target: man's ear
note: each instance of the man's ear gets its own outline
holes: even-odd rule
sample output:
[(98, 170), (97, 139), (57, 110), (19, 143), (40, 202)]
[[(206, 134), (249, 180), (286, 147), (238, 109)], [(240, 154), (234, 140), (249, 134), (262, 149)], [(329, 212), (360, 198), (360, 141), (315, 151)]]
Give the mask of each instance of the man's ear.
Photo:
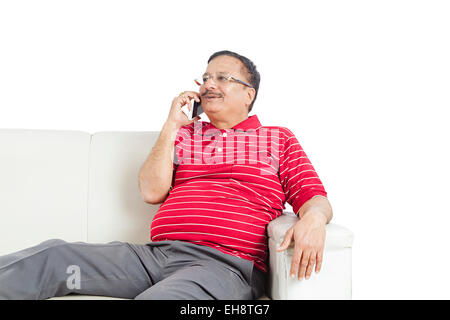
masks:
[(250, 106), (250, 105), (253, 101), (256, 94), (256, 90), (253, 88), (249, 88), (247, 95), (248, 94), (249, 101), (248, 106)]

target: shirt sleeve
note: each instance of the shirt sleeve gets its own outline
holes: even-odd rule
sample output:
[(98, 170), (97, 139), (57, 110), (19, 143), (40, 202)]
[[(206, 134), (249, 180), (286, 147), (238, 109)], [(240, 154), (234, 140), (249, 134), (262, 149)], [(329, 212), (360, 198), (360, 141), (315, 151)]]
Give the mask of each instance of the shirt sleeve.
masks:
[(295, 214), (297, 215), (302, 205), (311, 198), (317, 195), (327, 196), (325, 189), (314, 168), (300, 144), (294, 134), (287, 128), (281, 131), (281, 147), (279, 171), (279, 176), (282, 187), (286, 197), (286, 202), (292, 206)]

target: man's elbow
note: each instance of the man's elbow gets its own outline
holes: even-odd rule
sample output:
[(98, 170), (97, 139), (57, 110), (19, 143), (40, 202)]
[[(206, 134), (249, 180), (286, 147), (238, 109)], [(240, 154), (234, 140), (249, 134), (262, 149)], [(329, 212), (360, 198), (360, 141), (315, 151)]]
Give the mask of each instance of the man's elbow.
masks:
[(158, 204), (162, 203), (166, 199), (168, 194), (168, 190), (164, 191), (160, 189), (155, 190), (154, 186), (149, 185), (146, 181), (140, 178), (139, 177), (138, 183), (141, 197), (146, 203), (153, 204)]
[(167, 197), (168, 193), (162, 195), (160, 194), (141, 194), (143, 200), (147, 203), (152, 204), (154, 205), (163, 203)]

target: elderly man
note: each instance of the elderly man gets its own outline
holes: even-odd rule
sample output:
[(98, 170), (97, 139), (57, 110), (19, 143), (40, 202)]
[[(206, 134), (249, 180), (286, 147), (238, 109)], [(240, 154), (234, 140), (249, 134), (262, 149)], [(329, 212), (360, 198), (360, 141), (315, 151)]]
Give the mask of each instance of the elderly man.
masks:
[[(144, 245), (119, 242), (105, 244), (71, 243), (56, 239), (46, 241), (34, 247), (0, 257), (0, 299), (40, 299), (72, 293), (100, 295), (139, 299), (257, 299), (265, 293), (268, 252), (266, 230), (267, 224), (282, 213), (286, 201), (292, 206), (300, 220), (288, 231), (278, 250), (286, 250), (293, 240), (295, 245), (290, 274), (300, 280), (309, 278), (313, 270), (320, 272), (325, 238), (325, 226), (332, 218), (332, 211), (322, 183), (293, 133), (285, 127), (266, 127), (261, 125), (256, 115), (249, 116), (259, 89), (259, 74), (250, 59), (229, 51), (219, 51), (209, 58), (206, 71), (197, 82), (200, 86), (199, 92), (187, 91), (174, 98), (167, 118), (156, 143), (142, 167), (139, 176), (139, 184), (142, 197), (148, 203), (161, 205), (152, 222), (151, 229), (152, 242)], [(185, 105), (192, 109), (191, 100), (199, 101), (211, 122), (201, 122), (199, 117), (189, 120), (182, 110)], [(66, 271), (70, 269), (78, 272), (81, 278), (76, 281), (70, 280)]]
[[(143, 198), (149, 203), (156, 204), (164, 202), (152, 222), (152, 241), (178, 240), (214, 248), (223, 253), (253, 262), (255, 272), (265, 274), (267, 270), (267, 243), (265, 228), (268, 222), (281, 214), (286, 201), (291, 204), (300, 218), (296, 225), (288, 231), (279, 250), (286, 250), (291, 241), (295, 240), (295, 248), (290, 273), (300, 280), (309, 278), (314, 267), (317, 273), (321, 268), (325, 235), (325, 226), (332, 218), (332, 211), (324, 189), (315, 171), (292, 132), (284, 127), (262, 127), (256, 115), (248, 117), (258, 92), (260, 78), (255, 66), (249, 59), (230, 51), (222, 51), (214, 54), (209, 58), (207, 69), (199, 83), (199, 93), (191, 91), (184, 92), (173, 100), (171, 110), (157, 142), (141, 171), (140, 184)], [(191, 98), (200, 102), (211, 123), (198, 123), (199, 118), (189, 121), (181, 109), (186, 103), (191, 107)], [(254, 155), (267, 153), (269, 149), (269, 156), (263, 157), (274, 161), (261, 161)], [(260, 143), (245, 143), (245, 138), (259, 138)]]

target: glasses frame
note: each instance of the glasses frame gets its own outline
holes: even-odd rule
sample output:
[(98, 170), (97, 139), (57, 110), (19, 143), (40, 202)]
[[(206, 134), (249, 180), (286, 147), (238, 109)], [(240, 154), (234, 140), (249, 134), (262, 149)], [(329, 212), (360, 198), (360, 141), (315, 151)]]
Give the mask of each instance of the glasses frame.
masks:
[[(251, 85), (230, 75), (223, 75), (229, 83), (232, 80), (236, 82), (246, 86), (250, 88), (254, 88)], [(194, 79), (195, 83), (200, 86), (203, 85), (196, 79)]]

